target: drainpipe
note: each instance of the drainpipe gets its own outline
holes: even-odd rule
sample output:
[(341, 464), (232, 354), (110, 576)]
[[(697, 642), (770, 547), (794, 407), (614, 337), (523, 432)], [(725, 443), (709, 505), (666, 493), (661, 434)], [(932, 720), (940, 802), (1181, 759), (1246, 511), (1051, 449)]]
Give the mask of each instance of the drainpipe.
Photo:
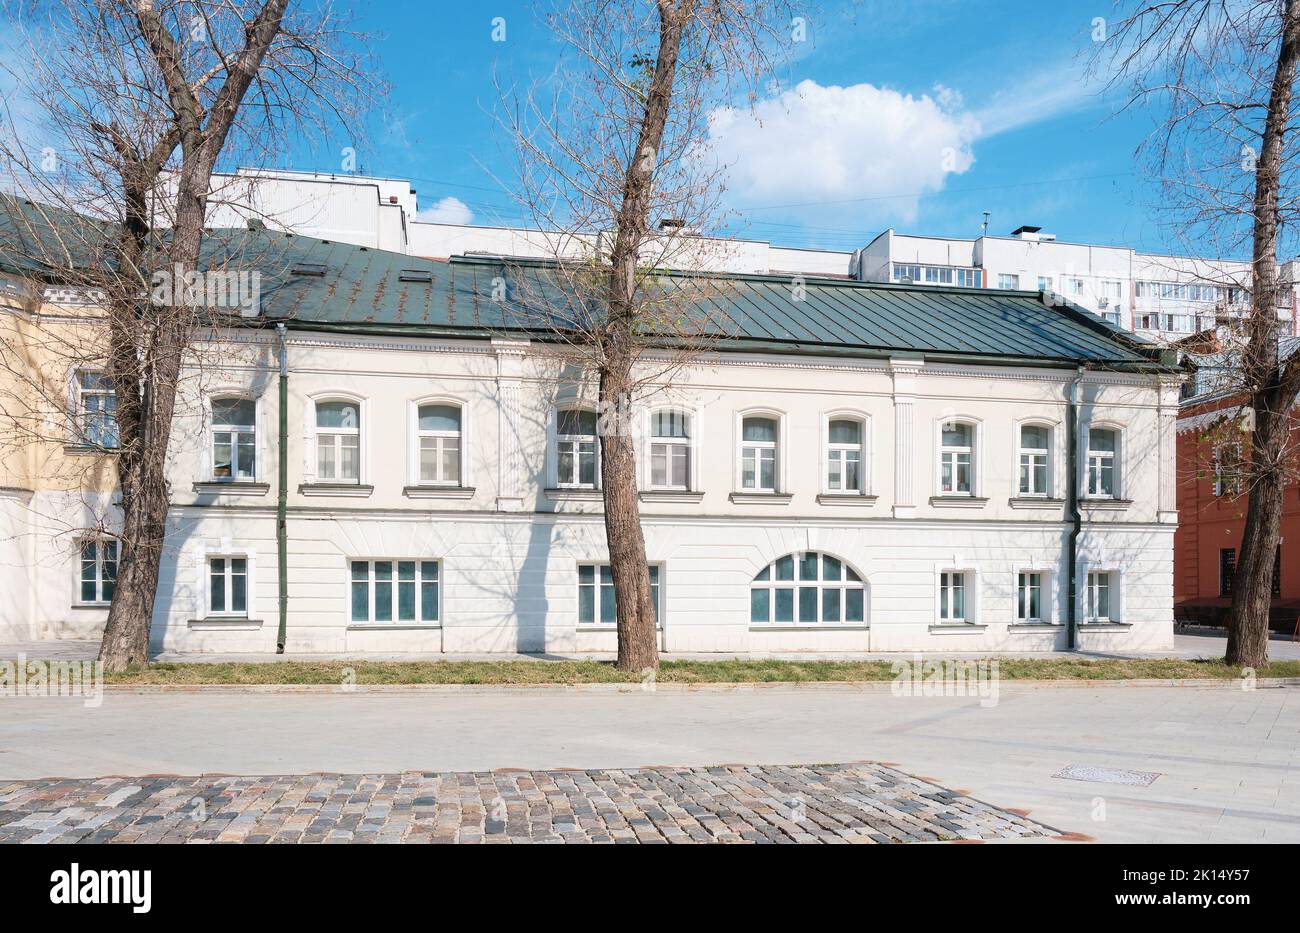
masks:
[(284, 323), (275, 324), (278, 339), (279, 385), (278, 450), (278, 488), (276, 529), (278, 558), (278, 621), (277, 654), (283, 654), (286, 641), (288, 592), (287, 587), (287, 496), (288, 454), (287, 450), (288, 434), (288, 374), (286, 340), (286, 329)]
[(1067, 615), (1067, 648), (1072, 651), (1077, 648), (1077, 616), (1078, 594), (1077, 565), (1078, 541), (1082, 527), (1081, 512), (1079, 506), (1079, 463), (1078, 410), (1080, 385), (1085, 368), (1079, 367), (1075, 380), (1071, 383), (1069, 403), (1067, 410), (1068, 484), (1068, 512), (1072, 525), (1066, 550), (1068, 592)]

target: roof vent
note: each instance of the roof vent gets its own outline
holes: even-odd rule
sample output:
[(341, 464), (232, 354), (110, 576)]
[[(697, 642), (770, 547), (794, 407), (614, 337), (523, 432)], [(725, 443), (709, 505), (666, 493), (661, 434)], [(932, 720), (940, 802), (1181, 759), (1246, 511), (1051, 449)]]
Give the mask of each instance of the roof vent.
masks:
[(304, 262), (300, 262), (293, 265), (290, 272), (295, 275), (318, 277), (323, 277), (327, 271), (327, 267), (324, 263)]
[(1042, 228), (1038, 226), (1028, 225), (1022, 225), (1011, 233), (1012, 237), (1028, 241), (1055, 241), (1056, 237), (1055, 234), (1041, 232)]
[(399, 272), (399, 281), (404, 282), (414, 282), (431, 283), (433, 279), (431, 270), (422, 270), (404, 269)]

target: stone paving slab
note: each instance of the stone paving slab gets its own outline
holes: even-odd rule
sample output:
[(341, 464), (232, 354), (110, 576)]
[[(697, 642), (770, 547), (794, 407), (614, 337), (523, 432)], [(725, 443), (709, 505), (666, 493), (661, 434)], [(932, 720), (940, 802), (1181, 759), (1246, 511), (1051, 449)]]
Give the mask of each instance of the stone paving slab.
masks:
[(653, 767), (621, 770), (513, 770), (335, 775), (149, 777), (0, 782), (0, 842), (291, 843), (880, 843), (1053, 838), (1064, 834), (1021, 816), (878, 763), (794, 766)]

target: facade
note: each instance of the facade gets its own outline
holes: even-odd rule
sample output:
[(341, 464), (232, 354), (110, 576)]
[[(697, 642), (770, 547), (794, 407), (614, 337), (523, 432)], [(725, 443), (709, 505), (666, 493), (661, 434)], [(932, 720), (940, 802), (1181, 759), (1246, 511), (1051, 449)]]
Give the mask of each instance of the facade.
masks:
[[(1249, 448), (1250, 412), (1237, 394), (1213, 391), (1186, 399), (1179, 413), (1177, 445), (1180, 523), (1175, 540), (1175, 612), (1183, 621), (1221, 625), (1231, 604), (1233, 577), (1245, 524), (1247, 493), (1241, 474), (1244, 468), (1243, 451)], [(1275, 564), (1270, 626), (1279, 632), (1295, 633), (1300, 616), (1300, 562), (1293, 557), (1300, 542), (1300, 483), (1293, 479), (1285, 493), (1280, 538)], [(1295, 340), (1286, 341), (1283, 352), (1295, 350)], [(1300, 430), (1296, 431), (1292, 443), (1300, 443)]]
[[(635, 410), (641, 506), (664, 651), (1051, 650), (1076, 645), (1098, 650), (1166, 647), (1172, 639), (1175, 423), (1179, 376), (1161, 357), (1076, 309), (1050, 306), (1036, 293), (809, 280), (795, 289), (785, 276), (733, 276), (715, 312), (726, 336), (648, 393)], [(171, 447), (172, 515), (152, 633), (154, 648), (189, 652), (578, 652), (613, 651), (616, 641), (598, 475), (599, 419), (590, 382), (539, 335), (515, 330), (494, 294), (521, 271), (491, 260), (424, 261), (397, 253), (276, 234), (289, 250), (282, 279), (268, 268), (257, 320), (231, 319), (212, 330), (213, 362), (187, 377)], [(86, 462), (72, 438), (41, 453), (42, 463), (6, 474), (4, 574), (0, 629), (8, 639), (86, 637), (102, 626), (111, 578), (112, 492), (44, 489), (62, 461)], [(76, 369), (51, 375), (74, 387), (66, 421), (102, 439), (105, 403)], [(46, 327), (45, 312), (11, 304), (5, 315), (24, 329)], [(281, 577), (276, 522), (282, 457), (287, 536)], [(56, 515), (67, 533), (51, 534), (39, 515)], [(91, 461), (111, 466), (111, 445), (100, 444)]]

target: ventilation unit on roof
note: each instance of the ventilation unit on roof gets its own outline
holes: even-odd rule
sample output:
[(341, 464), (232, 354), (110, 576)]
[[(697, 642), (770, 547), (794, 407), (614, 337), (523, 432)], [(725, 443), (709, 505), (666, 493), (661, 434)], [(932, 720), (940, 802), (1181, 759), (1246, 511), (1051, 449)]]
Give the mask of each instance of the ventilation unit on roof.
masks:
[(291, 273), (295, 275), (319, 277), (323, 277), (327, 270), (327, 266), (322, 263), (304, 262), (294, 263), (291, 269)]
[(404, 282), (413, 282), (432, 283), (432, 274), (431, 270), (420, 270), (406, 269), (399, 272), (399, 281)]

